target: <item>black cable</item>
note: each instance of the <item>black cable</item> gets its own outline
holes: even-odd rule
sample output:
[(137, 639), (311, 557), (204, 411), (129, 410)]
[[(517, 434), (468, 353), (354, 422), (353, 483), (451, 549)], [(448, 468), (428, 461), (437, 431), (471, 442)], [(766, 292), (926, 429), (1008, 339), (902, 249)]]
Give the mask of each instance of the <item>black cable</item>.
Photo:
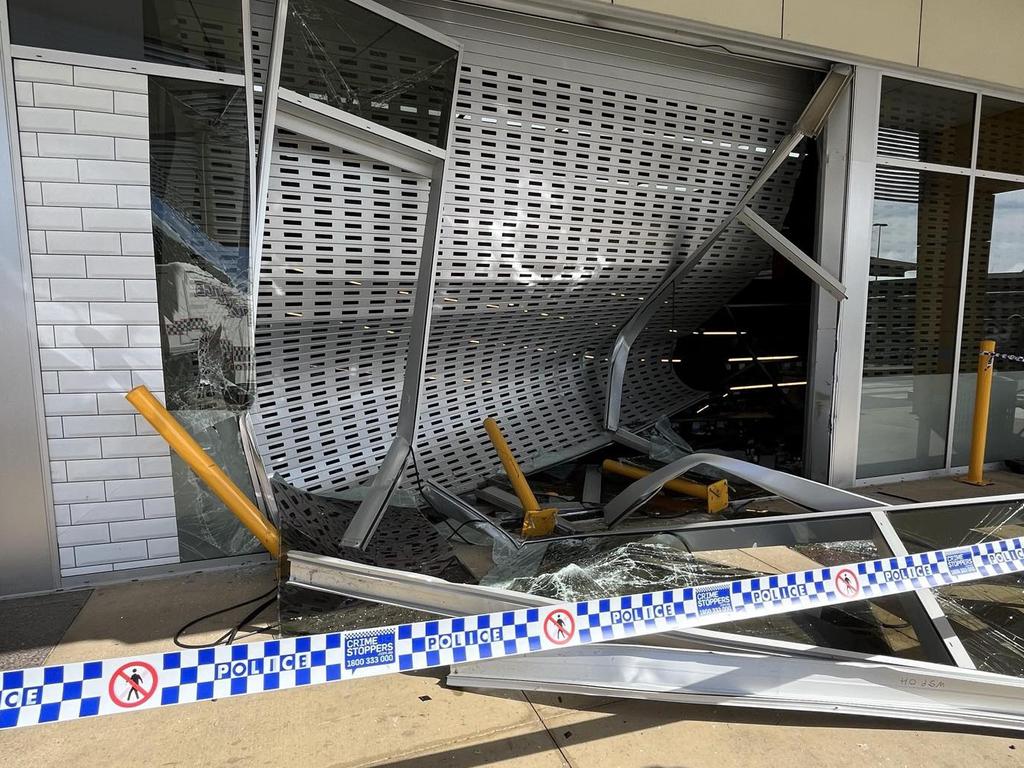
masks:
[[(182, 627), (175, 633), (173, 641), (176, 646), (185, 649), (199, 649), (231, 644), (236, 640), (241, 629), (254, 619), (264, 610), (276, 600), (277, 586), (266, 592), (253, 598), (201, 616), (191, 621)], [(240, 621), (212, 642), (201, 644), (189, 644), (181, 641), (181, 636), (198, 623), (258, 601), (262, 601), (256, 608), (251, 611)], [(255, 634), (269, 632), (278, 625), (270, 625), (248, 633), (245, 637)]]

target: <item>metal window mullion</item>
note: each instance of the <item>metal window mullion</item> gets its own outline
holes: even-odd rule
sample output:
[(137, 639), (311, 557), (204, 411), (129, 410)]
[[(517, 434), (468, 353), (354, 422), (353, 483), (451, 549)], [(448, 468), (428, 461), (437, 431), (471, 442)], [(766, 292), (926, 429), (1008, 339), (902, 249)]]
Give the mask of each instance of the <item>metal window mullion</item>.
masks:
[(436, 277), (435, 265), (440, 233), (439, 219), (443, 193), (445, 163), (441, 162), (432, 177), (426, 227), (421, 248), (421, 257), (415, 290), (409, 343), (396, 434), (381, 465), (355, 515), (341, 539), (342, 546), (364, 548), (373, 535), (400, 481), (414, 444), (417, 431), (419, 404), (425, 372), (426, 354)]
[(873, 213), (881, 76), (877, 70), (858, 67), (851, 99), (851, 119), (842, 242), (842, 280), (848, 291), (848, 300), (841, 303), (837, 327), (837, 346), (832, 429), (830, 445), (829, 483), (843, 487), (853, 486), (857, 473), (861, 396), (866, 329), (867, 298), (870, 275), (870, 238), (864, 236), (870, 229)]
[[(343, 546), (364, 548), (374, 533), (402, 476), (410, 455), (414, 448), (418, 428), (419, 408), (426, 372), (427, 351), (437, 273), (436, 263), (441, 237), (441, 217), (449, 171), (453, 164), (443, 157), (435, 163), (430, 180), (430, 192), (421, 249), (421, 256), (414, 295), (410, 335), (396, 434), (382, 465), (341, 540)], [(455, 84), (445, 137), (449, 145), (453, 140), (456, 115), (455, 101), (461, 69), (463, 53), (459, 46), (455, 72)]]
[(250, 277), (254, 288), (252, 293), (255, 298), (258, 292), (260, 266), (262, 261), (262, 241), (265, 223), (271, 160), (275, 141), (277, 100), (283, 52), (284, 38), (288, 15), (288, 0), (277, 0), (272, 39), (268, 62), (267, 76), (263, 93), (264, 99), (259, 148), (257, 162), (256, 196), (251, 205), (251, 247), (256, 268)]
[[(252, 54), (252, 33), (251, 0), (241, 0), (243, 45), (242, 49), (245, 83), (247, 118), (247, 128), (249, 148), (249, 199), (251, 205), (256, 195), (256, 156), (255, 133), (254, 66)], [(250, 225), (253, 220), (250, 215)]]
[(11, 45), (10, 49), (12, 58), (57, 63), (123, 72), (194, 81), (227, 84), (241, 87), (245, 85), (245, 74), (222, 72), (140, 60), (105, 56), (20, 45)]
[[(958, 381), (960, 370), (960, 358), (963, 341), (962, 337), (966, 299), (966, 289), (968, 273), (972, 227), (974, 195), (977, 178), (972, 174), (969, 178), (965, 213), (964, 232), (958, 302), (957, 324), (955, 333), (950, 397), (948, 414), (944, 469), (949, 470), (952, 464), (954, 422), (956, 415), (956, 406), (958, 394)], [(971, 168), (975, 170), (979, 143), (982, 99), (979, 94), (976, 98), (972, 139)]]
[[(917, 589), (906, 596), (915, 596), (925, 613), (929, 618), (936, 633), (942, 641), (954, 662), (959, 668), (972, 669), (977, 668), (959, 637), (952, 628), (948, 618), (939, 605), (931, 589)], [(879, 510), (871, 510), (871, 516), (893, 554), (899, 558), (910, 554), (888, 516), (887, 511)]]
[(972, 174), (971, 168), (897, 157), (878, 153), (876, 157), (876, 165), (910, 170), (941, 173), (963, 176), (968, 176)]
[[(8, 146), (0, 154), (0, 161), (10, 165), (2, 170), (0, 184), (10, 184), (11, 197), (5, 211), (15, 225), (5, 230), (5, 241), (16, 238), (17, 246), (6, 251), (7, 259), (19, 261), (27, 328), (31, 329), (25, 341), (28, 352), (36, 437), (35, 445), (27, 440), (19, 447), (23, 452), (35, 449), (38, 453), (41, 487), (35, 500), (42, 503), (34, 514), (43, 516), (48, 547), (34, 547), (23, 541), (22, 537), (34, 524), (28, 523), (4, 534), (19, 542), (19, 548), (31, 550), (33, 562), (38, 563), (38, 572), (48, 572), (50, 578), (26, 585), (33, 591), (68, 587), (61, 573), (53, 490), (53, 474), (47, 437), (47, 427), (43, 394), (44, 390), (40, 357), (36, 309), (33, 290), (29, 235), (16, 92), (7, 0), (0, 0), (0, 87), (4, 90), (0, 103), (0, 117), (3, 121), (0, 131), (0, 140)], [(32, 483), (34, 478), (21, 475), (17, 478), (19, 483)], [(18, 590), (25, 586), (24, 573), (20, 573)], [(12, 431), (9, 425), (5, 436), (10, 440)], [(6, 333), (14, 335), (16, 329), (6, 328)], [(5, 273), (6, 280), (12, 281), (13, 275)], [(0, 522), (7, 522), (7, 516), (0, 516)], [(0, 190), (0, 196), (5, 197), (5, 188)]]
[(448, 156), (445, 150), (422, 140), (418, 139), (331, 105), (323, 103), (286, 88), (278, 88), (279, 102), (287, 102), (315, 115), (321, 120), (334, 124), (340, 124), (357, 131), (363, 131), (383, 142), (398, 145), (412, 153), (423, 157), (428, 163)]
[(846, 298), (845, 286), (837, 279), (822, 268), (798, 247), (750, 208), (746, 207), (740, 213), (739, 220), (764, 242), (780, 254), (821, 288), (827, 291), (838, 301)]

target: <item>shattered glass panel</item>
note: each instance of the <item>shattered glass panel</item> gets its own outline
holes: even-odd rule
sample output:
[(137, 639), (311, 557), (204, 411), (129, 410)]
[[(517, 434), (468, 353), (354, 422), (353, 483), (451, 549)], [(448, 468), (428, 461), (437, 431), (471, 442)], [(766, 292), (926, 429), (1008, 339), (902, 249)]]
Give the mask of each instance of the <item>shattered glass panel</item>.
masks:
[(438, 147), (444, 147), (457, 73), (458, 51), (350, 2), (318, 0), (290, 0), (280, 80), (282, 87)]
[(79, 0), (10, 0), (11, 39), (14, 44), (160, 63), (221, 72), (242, 74), (242, 10), (240, 0), (104, 0), (98, 3)]
[[(1009, 574), (977, 582), (941, 587), (932, 591), (978, 670), (1024, 677), (1024, 574)], [(889, 513), (890, 520), (909, 551), (913, 553), (966, 545), (1024, 535), (1024, 501), (916, 509)]]
[[(187, 562), (262, 552), (263, 547), (209, 489), (207, 485), (176, 455), (172, 452), (172, 475), (181, 561)], [(213, 460), (250, 499), (254, 498), (251, 476), (241, 448), (237, 413), (221, 410), (177, 410), (173, 414)]]
[(242, 88), (164, 78), (149, 78), (152, 216), (162, 330), (165, 380), (168, 409), (245, 409), (251, 400), (252, 354), (249, 270), (248, 211), (249, 162), (245, 96)]
[[(165, 78), (149, 77), (151, 206), (162, 344), (165, 398), (168, 409), (251, 499), (254, 495), (240, 441), (237, 418), (252, 400), (252, 346), (249, 274), (248, 213), (249, 165), (245, 95), (242, 88)], [(172, 472), (182, 560), (197, 560), (258, 552), (256, 541), (177, 457)]]
[[(476, 579), (460, 560), (452, 544), (453, 536), (442, 534), (418, 509), (392, 506), (383, 517), (379, 528), (364, 551), (341, 545), (341, 538), (358, 508), (358, 502), (329, 498), (298, 489), (279, 479), (273, 479), (272, 484), (279, 515), (283, 548), (336, 557), (355, 562), (407, 572), (420, 573), (456, 583), (474, 583)], [(279, 593), (282, 627), (285, 633), (298, 634), (364, 628), (421, 620), (432, 617), (424, 613), (331, 594), (320, 594), (308, 589), (289, 586), (282, 579)]]
[[(560, 539), (528, 545), (501, 561), (480, 583), (570, 601), (681, 587), (857, 562), (891, 555), (869, 517), (861, 516), (797, 522), (775, 522)], [(771, 617), (737, 621), (709, 627), (713, 630), (845, 650), (949, 663), (945, 650), (914, 597), (898, 596)]]

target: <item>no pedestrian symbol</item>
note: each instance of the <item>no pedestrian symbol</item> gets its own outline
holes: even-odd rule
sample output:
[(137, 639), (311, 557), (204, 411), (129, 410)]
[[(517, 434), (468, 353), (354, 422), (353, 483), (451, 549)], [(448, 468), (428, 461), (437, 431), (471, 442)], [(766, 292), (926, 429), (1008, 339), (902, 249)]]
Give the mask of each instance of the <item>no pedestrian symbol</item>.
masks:
[(851, 598), (857, 595), (860, 591), (860, 584), (857, 576), (850, 568), (844, 568), (839, 570), (835, 577), (834, 582), (837, 592), (844, 597)]
[(146, 662), (134, 661), (123, 665), (114, 672), (109, 681), (108, 690), (109, 695), (114, 704), (120, 707), (129, 708), (137, 707), (150, 699), (157, 688), (158, 677), (155, 668)]
[(575, 633), (575, 623), (571, 614), (563, 609), (555, 609), (546, 616), (543, 623), (543, 630), (546, 637), (549, 641), (557, 645), (564, 645), (572, 639)]

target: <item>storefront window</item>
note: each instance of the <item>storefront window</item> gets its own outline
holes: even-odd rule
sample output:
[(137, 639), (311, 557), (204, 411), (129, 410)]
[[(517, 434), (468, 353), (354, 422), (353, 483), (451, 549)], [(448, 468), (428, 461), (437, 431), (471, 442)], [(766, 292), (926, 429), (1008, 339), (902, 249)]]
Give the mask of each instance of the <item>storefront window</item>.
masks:
[(954, 166), (969, 167), (971, 160), (971, 148), (975, 98), (973, 94), (921, 83), (883, 77), (879, 120), (878, 145), (879, 155)]
[(1024, 103), (989, 97), (984, 97), (982, 101), (977, 164), (979, 170), (1016, 174), (1024, 174)]
[[(958, 90), (885, 77), (881, 87), (874, 208), (870, 238), (870, 260), (857, 477), (864, 478), (965, 466), (970, 448), (979, 343), (994, 338), (1001, 353), (1024, 354), (1024, 227), (1024, 104)], [(1024, 456), (1024, 408), (1018, 409), (1018, 392), (1024, 388), (1024, 365), (1000, 358), (993, 383), (986, 460), (991, 462)], [(940, 174), (935, 165), (952, 166)]]
[(940, 468), (944, 465), (954, 361), (968, 178), (963, 176), (885, 167), (878, 169), (876, 177), (862, 391), (858, 475), (869, 477)]
[[(1024, 183), (978, 178), (975, 187), (967, 275), (955, 427), (953, 445), (953, 466), (965, 465), (968, 459), (975, 395), (979, 343), (985, 339), (995, 339), (998, 351), (1017, 355), (1024, 354), (1024, 250)], [(996, 363), (992, 388), (986, 454), (987, 462), (1024, 457), (1024, 404), (1019, 403), (1020, 392), (1024, 391), (1024, 364), (1000, 358)]]

